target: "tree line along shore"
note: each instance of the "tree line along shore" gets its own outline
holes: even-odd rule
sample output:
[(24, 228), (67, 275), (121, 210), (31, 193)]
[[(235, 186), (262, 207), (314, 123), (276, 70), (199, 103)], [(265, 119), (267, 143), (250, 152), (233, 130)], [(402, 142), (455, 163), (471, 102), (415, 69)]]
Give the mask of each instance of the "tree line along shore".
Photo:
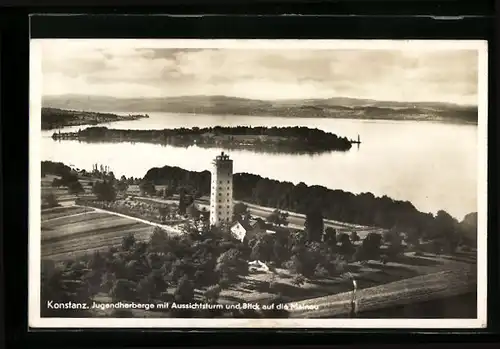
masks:
[(103, 142), (140, 142), (162, 144), (167, 144), (175, 146), (187, 146), (196, 145), (202, 147), (249, 148), (253, 150), (263, 150), (289, 152), (313, 152), (336, 151), (348, 151), (352, 146), (353, 141), (321, 130), (304, 127), (248, 127), (244, 126), (232, 127), (218, 127), (197, 128), (199, 127), (156, 130), (133, 130), (111, 129), (104, 127), (91, 127), (75, 132), (57, 132), (52, 135), (53, 139), (73, 139), (90, 142), (94, 141)]
[(42, 108), (41, 113), (41, 124), (42, 130), (48, 130), (71, 126), (88, 125), (92, 125), (120, 121), (136, 120), (150, 117), (146, 114), (139, 114), (119, 115), (111, 113), (90, 112), (84, 111), (70, 110), (55, 108)]
[[(381, 268), (385, 280), (405, 277), (409, 272), (394, 272), (372, 261), (393, 261), (401, 264), (416, 263), (418, 258), (405, 256), (405, 250), (420, 253), (454, 253), (474, 242), (461, 239), (466, 224), (471, 231), (474, 223), (469, 219), (459, 222), (441, 210), (436, 216), (427, 214), (429, 226), (424, 229), (411, 229), (411, 225), (419, 221), (406, 220), (406, 226), (394, 218), (421, 214), (410, 204), (365, 194), (357, 195), (318, 187), (279, 182), (249, 174), (235, 174), (235, 198), (259, 204), (265, 200), (269, 206), (306, 214), (306, 222), (303, 230), (286, 229), (286, 215), (270, 218), (276, 226), (276, 234), (257, 235), (244, 243), (236, 241), (222, 229), (206, 227), (201, 230), (186, 225), (183, 236), (171, 236), (157, 227), (147, 241), (138, 240), (133, 234), (127, 234), (120, 245), (57, 265), (46, 261), (42, 265), (42, 302), (52, 299), (87, 302), (104, 295), (113, 301), (172, 302), (187, 304), (200, 300), (212, 304), (223, 301), (224, 297), (231, 297), (242, 282), (250, 282), (255, 293), (264, 295), (263, 304), (280, 304), (296, 299), (309, 298), (323, 288), (325, 295), (349, 290), (348, 280), (341, 282), (342, 275), (359, 268), (355, 263), (368, 263), (370, 268)], [(179, 191), (179, 208), (187, 209), (180, 201), (204, 195), (207, 189), (205, 181), (211, 177), (209, 172), (192, 172), (173, 167), (150, 169), (143, 179), (115, 178), (114, 173), (94, 173), (87, 176), (96, 179), (93, 186), (98, 201), (113, 202), (118, 191), (123, 191), (129, 183), (138, 184), (151, 195), (157, 195), (154, 187), (165, 183), (170, 193)], [(323, 220), (327, 217), (340, 220), (355, 212), (366, 212), (366, 221), (372, 216), (367, 207), (378, 210), (380, 224), (390, 228), (385, 234), (370, 233), (361, 241), (353, 234), (338, 233), (333, 229), (324, 229)], [(177, 311), (170, 312), (171, 317), (289, 317), (289, 312), (275, 309), (268, 311), (237, 311), (227, 314), (211, 311), (207, 312)], [(64, 164), (44, 161), (42, 165), (42, 175), (54, 174), (60, 177), (57, 184), (77, 193), (79, 178), (88, 174), (76, 172)], [(247, 260), (264, 260), (276, 272), (263, 281), (249, 275)], [(75, 312), (44, 308), (41, 316), (75, 316)], [(111, 317), (135, 317), (131, 312), (114, 312)], [(360, 288), (371, 287), (374, 281), (359, 280)], [(278, 205), (274, 205), (284, 192), (290, 196)], [(236, 214), (246, 215), (245, 208), (240, 204)], [(353, 214), (351, 222), (361, 223)], [(346, 205), (350, 210), (334, 209)], [(262, 187), (253, 193), (252, 187)], [(321, 286), (325, 281), (329, 282), (328, 287)]]

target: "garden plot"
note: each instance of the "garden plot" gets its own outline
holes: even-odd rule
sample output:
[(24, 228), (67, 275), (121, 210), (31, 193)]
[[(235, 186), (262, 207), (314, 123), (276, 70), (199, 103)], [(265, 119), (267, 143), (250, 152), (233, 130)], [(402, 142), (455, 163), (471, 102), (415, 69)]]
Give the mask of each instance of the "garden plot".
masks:
[(59, 225), (49, 230), (43, 232), (41, 241), (57, 239), (58, 240), (67, 236), (77, 235), (83, 238), (88, 234), (95, 232), (113, 230), (122, 230), (128, 227), (134, 226), (139, 227), (141, 223), (131, 219), (110, 214), (105, 217), (97, 219), (90, 217), (86, 220), (80, 221), (75, 223)]
[(101, 232), (98, 234), (92, 234), (84, 238), (77, 238), (69, 237), (60, 241), (43, 243), (41, 252), (42, 258), (47, 258), (57, 260), (72, 258), (94, 252), (97, 250), (105, 250), (110, 247), (120, 245), (124, 236), (128, 234), (133, 234), (137, 240), (147, 240), (150, 236), (153, 230), (152, 227), (139, 223), (139, 225), (132, 227), (113, 231)]
[(51, 219), (57, 218), (74, 215), (80, 213), (88, 212), (93, 211), (93, 209), (82, 207), (71, 206), (67, 207), (58, 207), (42, 210), (41, 214), (41, 218), (42, 222)]
[(53, 218), (42, 222), (42, 230), (50, 230), (62, 226), (91, 220), (95, 220), (103, 218), (109, 217), (108, 213), (99, 212), (95, 212), (93, 209), (89, 209), (88, 212), (78, 213), (73, 215)]

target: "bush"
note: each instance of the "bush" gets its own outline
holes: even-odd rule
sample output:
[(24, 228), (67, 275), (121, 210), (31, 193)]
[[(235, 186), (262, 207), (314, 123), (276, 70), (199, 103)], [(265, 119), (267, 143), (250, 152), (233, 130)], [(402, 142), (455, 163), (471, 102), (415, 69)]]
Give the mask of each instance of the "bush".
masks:
[(227, 289), (230, 285), (231, 284), (230, 280), (224, 277), (222, 278), (221, 278), (218, 284), (219, 285), (221, 289)]
[(195, 293), (194, 286), (192, 282), (187, 275), (184, 275), (179, 281), (178, 285), (174, 293), (175, 300), (178, 302), (183, 303), (188, 303), (193, 301), (194, 299)]
[(319, 278), (323, 278), (328, 277), (330, 273), (329, 272), (323, 265), (317, 265), (314, 272), (314, 276)]
[(210, 303), (216, 303), (220, 295), (220, 293), (222, 290), (221, 286), (219, 285), (216, 285), (209, 287), (204, 293), (203, 295), (205, 302)]
[(76, 181), (70, 182), (68, 185), (68, 192), (71, 194), (79, 194), (84, 192), (84, 189), (80, 182), (77, 179)]
[(136, 294), (135, 283), (131, 281), (123, 279), (118, 279), (115, 283), (113, 287), (110, 292), (112, 298), (117, 301), (133, 301), (137, 299)]
[(49, 208), (56, 207), (60, 206), (55, 195), (53, 193), (49, 193), (45, 195), (44, 196), (42, 200), (42, 205), (45, 207)]
[(306, 282), (306, 278), (302, 275), (297, 275), (293, 278), (292, 283), (294, 285), (300, 287)]

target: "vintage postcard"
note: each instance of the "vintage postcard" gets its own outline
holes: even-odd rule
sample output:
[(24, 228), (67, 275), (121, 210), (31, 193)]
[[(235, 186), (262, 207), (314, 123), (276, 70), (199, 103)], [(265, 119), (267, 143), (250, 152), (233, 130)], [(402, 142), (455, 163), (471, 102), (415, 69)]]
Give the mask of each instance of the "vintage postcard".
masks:
[(487, 147), (487, 42), (479, 41), (281, 40), (213, 40), (37, 39), (31, 41), (29, 268), (29, 323), (31, 327), (218, 328), (478, 328), (486, 327)]

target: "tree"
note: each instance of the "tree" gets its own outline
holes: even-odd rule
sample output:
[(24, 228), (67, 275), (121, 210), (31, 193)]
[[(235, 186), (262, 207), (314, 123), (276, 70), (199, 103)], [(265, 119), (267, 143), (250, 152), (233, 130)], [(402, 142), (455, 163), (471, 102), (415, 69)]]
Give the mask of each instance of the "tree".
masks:
[(354, 243), (358, 242), (360, 239), (360, 238), (357, 233), (356, 231), (352, 231), (350, 235), (350, 241), (351, 239), (352, 243)]
[(116, 277), (114, 273), (108, 271), (104, 273), (101, 279), (101, 288), (103, 292), (110, 292), (114, 285), (116, 281)]
[(249, 215), (248, 207), (246, 204), (239, 202), (237, 203), (235, 203), (233, 207), (233, 220), (244, 219), (245, 219), (249, 218), (250, 213)]
[(304, 276), (300, 274), (294, 277), (292, 281), (292, 284), (298, 287), (301, 287), (304, 283), (305, 285), (306, 280)]
[(369, 233), (363, 241), (361, 246), (362, 250), (362, 254), (365, 260), (380, 260), (380, 249), (382, 241), (382, 236), (379, 234), (371, 232), (373, 233)]
[(276, 264), (278, 267), (285, 261), (290, 258), (289, 252), (286, 245), (286, 241), (281, 241), (281, 239), (275, 239), (273, 245), (273, 260)]
[(225, 278), (230, 281), (234, 281), (239, 275), (245, 275), (248, 271), (248, 266), (246, 261), (242, 257), (241, 251), (236, 248), (231, 248), (223, 253), (218, 257), (216, 266), (215, 270), (219, 273), (221, 278)]
[(124, 193), (128, 190), (129, 186), (126, 180), (121, 179), (121, 180), (117, 182), (116, 186), (118, 191)]
[(219, 297), (222, 290), (220, 286), (218, 285), (214, 285), (207, 288), (207, 289), (203, 294), (204, 301), (207, 303), (215, 303), (217, 302)]
[(325, 230), (323, 237), (323, 241), (329, 245), (332, 246), (336, 246), (337, 240), (337, 230), (331, 227), (327, 227)]
[(43, 196), (42, 203), (45, 206), (49, 208), (56, 207), (60, 206), (55, 195), (51, 192)]
[(99, 181), (94, 184), (93, 188), (93, 192), (97, 197), (98, 200), (103, 201), (114, 201), (116, 198), (116, 192), (113, 186), (110, 182), (105, 181), (101, 182), (100, 183)]
[(155, 227), (149, 239), (149, 248), (152, 252), (165, 253), (175, 251), (175, 248), (173, 240), (168, 234), (167, 232), (159, 227)]
[(395, 230), (391, 230), (389, 234), (384, 235), (384, 240), (388, 245), (387, 252), (386, 250), (386, 255), (389, 259), (393, 259), (397, 257), (403, 253), (404, 252), (403, 239), (400, 233)]
[(317, 264), (314, 271), (314, 276), (320, 278), (324, 278), (328, 276), (329, 276), (329, 272), (327, 268), (323, 265), (321, 264)]
[(268, 291), (271, 292), (275, 291), (275, 290), (277, 286), (276, 277), (275, 273), (271, 273), (268, 279), (267, 283)]
[(130, 233), (123, 237), (122, 242), (122, 247), (123, 251), (128, 251), (132, 249), (132, 248), (136, 243), (136, 239), (133, 233)]
[(297, 274), (302, 275), (308, 274), (307, 273), (306, 266), (304, 265), (303, 258), (302, 258), (305, 254), (306, 253), (302, 253), (300, 254), (296, 254), (291, 257), (291, 259), (284, 264), (284, 267)]
[(182, 215), (186, 214), (187, 204), (186, 196), (184, 188), (181, 188), (180, 192), (179, 193), (179, 204), (178, 206), (179, 214)]
[(431, 240), (439, 240), (442, 245), (441, 250), (447, 252), (454, 253), (461, 241), (460, 230), (460, 225), (456, 219), (443, 210), (439, 210), (430, 228), (427, 232), (427, 238)]
[(152, 181), (143, 181), (143, 182), (139, 184), (139, 186), (141, 193), (148, 195), (155, 195), (156, 193), (156, 189)]
[[(41, 304), (46, 304), (50, 301), (56, 302), (75, 302), (88, 303), (92, 295), (91, 289), (85, 277), (89, 271), (82, 263), (76, 263), (64, 265), (57, 265), (51, 262), (43, 261), (41, 272)], [(76, 311), (73, 309), (52, 309), (48, 307), (42, 307), (41, 312), (42, 316), (79, 317), (87, 312), (82, 310)]]
[(175, 300), (180, 303), (189, 303), (193, 301), (195, 293), (194, 286), (192, 282), (187, 275), (184, 275), (179, 281), (178, 285), (174, 293)]
[(132, 281), (124, 279), (117, 279), (113, 287), (110, 292), (110, 296), (116, 301), (132, 301), (136, 300), (137, 296), (136, 294), (135, 283)]
[(200, 211), (199, 211), (194, 203), (193, 203), (186, 208), (186, 212), (189, 216), (190, 217), (194, 219), (198, 219), (200, 215)]
[(255, 260), (268, 261), (272, 260), (274, 249), (273, 237), (269, 235), (263, 235), (258, 236), (251, 241), (251, 248), (250, 259)]
[(79, 194), (84, 192), (84, 189), (81, 183), (77, 180), (78, 181), (70, 182), (68, 185), (68, 192), (71, 194)]
[(345, 259), (349, 260), (352, 256), (355, 250), (349, 237), (346, 233), (342, 233), (336, 236), (340, 245), (338, 251)]
[(153, 292), (153, 286), (150, 278), (149, 277), (145, 277), (141, 279), (137, 285), (137, 289), (136, 290), (138, 299), (141, 301), (145, 302), (149, 302), (151, 300)]
[(355, 251), (353, 255), (353, 260), (358, 262), (362, 262), (363, 263), (367, 261), (367, 258), (364, 247), (363, 245), (360, 245), (355, 248)]
[(315, 241), (319, 242), (322, 238), (324, 228), (323, 215), (320, 209), (312, 209), (306, 214), (305, 225), (305, 230), (307, 234), (309, 241)]
[(169, 213), (169, 209), (167, 205), (160, 205), (162, 206), (158, 207), (159, 217), (160, 215), (160, 221), (163, 222), (166, 220), (166, 217)]
[(87, 268), (94, 270), (105, 270), (106, 266), (106, 260), (100, 251), (96, 251), (94, 252), (93, 252), (87, 264)]
[(284, 225), (288, 225), (288, 212), (284, 212), (277, 209), (276, 208), (267, 218), (268, 222), (279, 226)]

